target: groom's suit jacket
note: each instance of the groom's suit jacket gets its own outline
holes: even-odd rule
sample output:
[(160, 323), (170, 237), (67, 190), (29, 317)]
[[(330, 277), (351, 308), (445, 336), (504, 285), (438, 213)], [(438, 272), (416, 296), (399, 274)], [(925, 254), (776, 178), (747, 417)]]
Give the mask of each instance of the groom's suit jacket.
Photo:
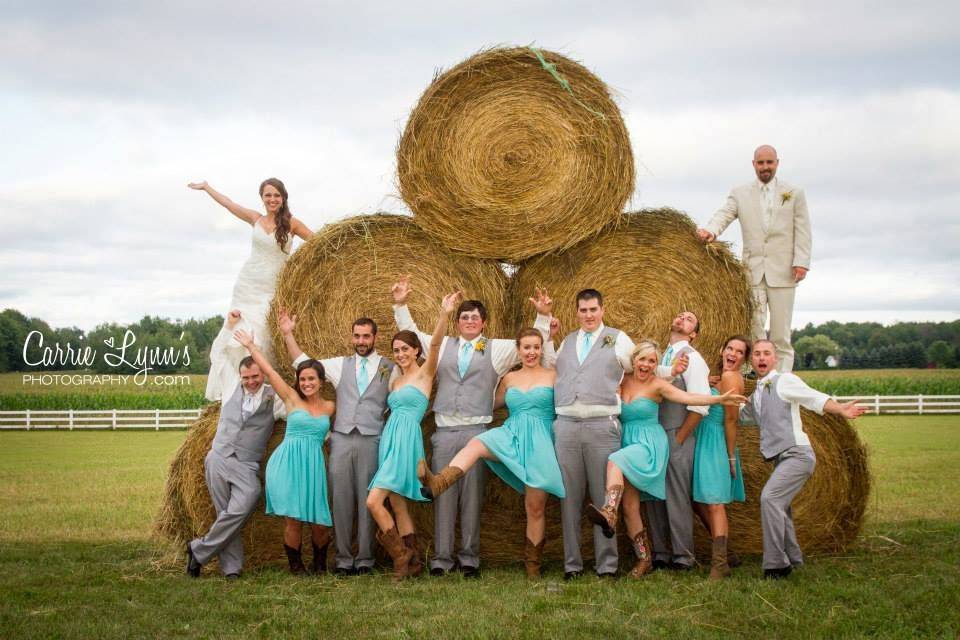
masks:
[(718, 237), (735, 218), (740, 220), (743, 239), (743, 261), (749, 271), (750, 285), (759, 285), (765, 275), (768, 287), (795, 287), (792, 268), (797, 266), (809, 269), (812, 244), (811, 228), (804, 191), (780, 180), (776, 181), (773, 205), (773, 216), (768, 228), (764, 208), (764, 204), (759, 182), (755, 180), (751, 183), (733, 188), (724, 205), (714, 215), (705, 228)]

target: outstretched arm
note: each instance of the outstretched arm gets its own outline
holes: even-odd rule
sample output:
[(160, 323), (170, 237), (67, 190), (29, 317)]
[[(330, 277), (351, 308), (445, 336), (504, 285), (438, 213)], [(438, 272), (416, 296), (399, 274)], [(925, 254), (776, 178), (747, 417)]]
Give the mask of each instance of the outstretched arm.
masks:
[(291, 230), (293, 234), (305, 241), (314, 235), (314, 232), (301, 221), (297, 218), (293, 218), (291, 224)]
[[(410, 330), (417, 334), (424, 347), (425, 351), (429, 351), (430, 335), (420, 331), (407, 306), (407, 299), (412, 290), (410, 283), (410, 276), (406, 275), (401, 277), (391, 288), (391, 293), (394, 300), (394, 316), (396, 325), (399, 330)], [(423, 354), (427, 356), (428, 352)]]
[(685, 405), (702, 406), (717, 404), (722, 404), (730, 406), (738, 406), (746, 402), (746, 397), (731, 390), (718, 396), (710, 394), (691, 393), (682, 390), (676, 387), (662, 379), (656, 378), (657, 387), (663, 397), (672, 402)]
[(229, 198), (210, 187), (206, 181), (189, 183), (188, 187), (192, 189), (204, 191), (219, 204), (225, 208), (238, 218), (252, 225), (261, 217), (260, 213), (256, 211), (242, 206), (234, 202)]
[(239, 330), (234, 333), (234, 338), (248, 350), (248, 351), (283, 401), (288, 410), (292, 409), (299, 397), (295, 390), (289, 386), (275, 369), (271, 365), (254, 342), (252, 334)]
[(866, 408), (859, 405), (857, 400), (852, 401), (845, 403), (839, 403), (832, 399), (828, 399), (824, 406), (824, 412), (844, 417), (852, 420), (858, 418), (866, 412)]
[(429, 354), (424, 365), (421, 370), (424, 375), (432, 379), (436, 372), (439, 356), (440, 347), (446, 334), (449, 316), (456, 308), (463, 296), (462, 292), (459, 291), (454, 293), (448, 294), (443, 298), (441, 305), (441, 310), (433, 333), (430, 340), (430, 345)]
[(697, 237), (703, 242), (711, 242), (715, 240), (738, 216), (739, 206), (732, 191), (723, 205), (718, 209), (705, 227), (697, 230)]

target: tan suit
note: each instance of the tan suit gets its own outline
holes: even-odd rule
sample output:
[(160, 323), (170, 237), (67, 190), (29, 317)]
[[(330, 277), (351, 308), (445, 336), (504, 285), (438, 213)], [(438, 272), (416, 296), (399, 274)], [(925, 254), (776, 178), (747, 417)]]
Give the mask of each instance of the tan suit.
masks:
[(765, 329), (768, 306), (770, 317), (769, 339), (773, 341), (777, 351), (780, 371), (792, 371), (794, 354), (790, 340), (793, 305), (796, 285), (793, 275), (793, 266), (809, 268), (812, 244), (809, 215), (803, 190), (775, 178), (771, 183), (773, 195), (772, 214), (768, 217), (760, 182), (756, 180), (733, 189), (724, 204), (714, 215), (705, 228), (718, 237), (733, 220), (739, 218), (743, 237), (743, 260), (748, 269), (756, 305), (752, 331), (754, 338), (767, 337)]

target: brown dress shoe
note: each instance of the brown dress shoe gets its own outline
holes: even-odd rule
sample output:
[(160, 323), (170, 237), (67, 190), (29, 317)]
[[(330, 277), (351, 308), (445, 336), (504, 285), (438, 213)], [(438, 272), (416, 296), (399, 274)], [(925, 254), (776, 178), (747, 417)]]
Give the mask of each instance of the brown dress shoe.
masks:
[(395, 526), (388, 532), (378, 531), (377, 535), (377, 539), (386, 550), (393, 560), (394, 568), (394, 582), (398, 582), (409, 575), (409, 564), (412, 558), (412, 552), (404, 543), (400, 537), (397, 529)]
[(539, 579), (541, 575), (542, 554), (545, 543), (545, 537), (537, 544), (532, 543), (527, 537), (525, 547), (525, 567), (527, 577), (531, 579)]

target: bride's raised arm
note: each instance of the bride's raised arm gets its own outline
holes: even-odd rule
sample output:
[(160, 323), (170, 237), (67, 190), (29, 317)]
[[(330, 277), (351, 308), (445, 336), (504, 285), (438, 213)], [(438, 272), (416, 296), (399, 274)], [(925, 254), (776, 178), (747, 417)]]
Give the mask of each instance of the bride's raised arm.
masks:
[[(232, 201), (231, 199), (212, 188), (206, 181), (188, 183), (188, 187), (195, 190), (205, 191), (211, 198), (226, 209), (235, 216), (253, 226), (261, 216), (259, 212), (242, 206)], [(303, 236), (298, 233), (297, 235)]]

